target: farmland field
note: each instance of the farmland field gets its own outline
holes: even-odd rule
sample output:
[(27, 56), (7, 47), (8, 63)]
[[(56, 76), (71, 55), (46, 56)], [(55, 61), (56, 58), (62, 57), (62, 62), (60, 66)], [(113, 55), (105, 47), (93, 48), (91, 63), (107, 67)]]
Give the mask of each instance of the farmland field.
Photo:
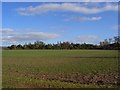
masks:
[(3, 50), (2, 53), (2, 61), (3, 65), (2, 66), (3, 71), (2, 73), (3, 77), (2, 84), (4, 88), (53, 88), (77, 88), (104, 87), (116, 87), (117, 80), (118, 66), (118, 60), (116, 57), (118, 56), (118, 52), (115, 50)]

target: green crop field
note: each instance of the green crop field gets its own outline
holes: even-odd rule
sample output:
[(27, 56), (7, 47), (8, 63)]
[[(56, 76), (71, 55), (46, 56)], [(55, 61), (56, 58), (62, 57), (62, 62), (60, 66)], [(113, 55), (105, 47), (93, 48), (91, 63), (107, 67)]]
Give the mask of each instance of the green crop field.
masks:
[(118, 66), (118, 62), (117, 55), (118, 57), (118, 52), (114, 50), (3, 50), (2, 53), (2, 61), (3, 65), (2, 66), (3, 71), (2, 76), (3, 74), (3, 79), (2, 84), (4, 88), (79, 88), (108, 87), (116, 87), (117, 80)]

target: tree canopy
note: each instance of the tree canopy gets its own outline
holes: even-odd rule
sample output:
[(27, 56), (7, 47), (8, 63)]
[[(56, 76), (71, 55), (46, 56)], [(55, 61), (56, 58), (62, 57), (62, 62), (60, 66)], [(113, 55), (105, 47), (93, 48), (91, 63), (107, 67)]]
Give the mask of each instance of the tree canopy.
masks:
[(10, 50), (14, 49), (12, 50), (19, 49), (116, 49), (114, 50), (120, 49), (119, 45), (120, 47), (120, 36), (117, 36), (112, 38), (106, 39), (103, 41), (101, 41), (99, 45), (89, 44), (84, 43), (82, 44), (77, 43), (63, 42), (57, 42), (57, 44), (45, 44), (44, 42), (40, 41), (35, 41), (33, 44), (31, 43), (26, 44), (22, 45), (21, 44), (17, 45), (12, 45), (7, 47), (7, 49), (12, 49)]

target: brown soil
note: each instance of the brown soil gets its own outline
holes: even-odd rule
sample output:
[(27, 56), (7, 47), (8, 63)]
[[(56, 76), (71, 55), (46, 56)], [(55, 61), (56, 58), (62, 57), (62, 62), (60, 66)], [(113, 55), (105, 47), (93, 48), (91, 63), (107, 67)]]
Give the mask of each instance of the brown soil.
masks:
[(33, 79), (37, 79), (40, 80), (38, 79), (51, 80), (58, 80), (62, 82), (70, 82), (75, 83), (86, 84), (90, 85), (88, 84), (101, 85), (117, 85), (118, 83), (119, 78), (118, 74), (111, 74), (113, 73), (105, 74), (98, 73), (96, 74), (90, 74), (92, 73), (88, 74), (83, 74), (77, 73), (67, 74), (63, 73), (59, 74), (48, 74), (38, 73), (34, 74), (36, 73), (30, 73), (32, 74), (27, 74), (24, 76), (29, 77)]

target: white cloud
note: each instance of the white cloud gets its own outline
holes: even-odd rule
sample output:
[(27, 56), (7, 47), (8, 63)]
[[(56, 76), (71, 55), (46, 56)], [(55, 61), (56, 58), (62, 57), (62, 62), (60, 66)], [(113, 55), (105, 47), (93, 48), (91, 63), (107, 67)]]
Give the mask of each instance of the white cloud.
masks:
[(75, 42), (82, 43), (99, 43), (100, 40), (99, 40), (98, 36), (92, 35), (88, 35), (84, 36), (79, 36), (73, 40), (75, 40)]
[(7, 28), (2, 28), (4, 29), (0, 29), (0, 33), (4, 33), (5, 34), (13, 32), (13, 29)]
[(22, 42), (20, 41), (25, 42), (37, 40), (43, 40), (41, 41), (46, 40), (53, 39), (59, 37), (59, 35), (55, 33), (51, 33), (41, 32), (32, 32), (20, 33), (13, 31), (15, 30), (9, 29), (3, 29), (2, 31), (3, 37), (2, 35), (2, 40), (3, 44), (7, 44), (6, 43), (10, 44), (14, 44), (18, 42)]
[(31, 6), (24, 8), (18, 8), (17, 10), (20, 15), (27, 15), (25, 16), (33, 15), (37, 15), (48, 12), (52, 11), (56, 11), (71, 12), (81, 13), (88, 14), (94, 14), (106, 11), (116, 11), (118, 10), (118, 6), (117, 4), (107, 3), (103, 6), (101, 7), (97, 7), (95, 6), (91, 7), (87, 7), (87, 4), (86, 6), (82, 5), (79, 3), (61, 3), (63, 4), (55, 3), (47, 3), (49, 4), (45, 4), (36, 6), (35, 7)]
[(33, 0), (35, 1), (31, 0), (20, 0), (22, 1), (18, 0), (2, 0), (2, 2), (119, 2), (119, 0)]
[(64, 20), (67, 21), (92, 21), (101, 20), (103, 18), (99, 16), (97, 17), (72, 17)]
[(120, 25), (114, 25), (112, 28), (116, 30), (120, 30)]

